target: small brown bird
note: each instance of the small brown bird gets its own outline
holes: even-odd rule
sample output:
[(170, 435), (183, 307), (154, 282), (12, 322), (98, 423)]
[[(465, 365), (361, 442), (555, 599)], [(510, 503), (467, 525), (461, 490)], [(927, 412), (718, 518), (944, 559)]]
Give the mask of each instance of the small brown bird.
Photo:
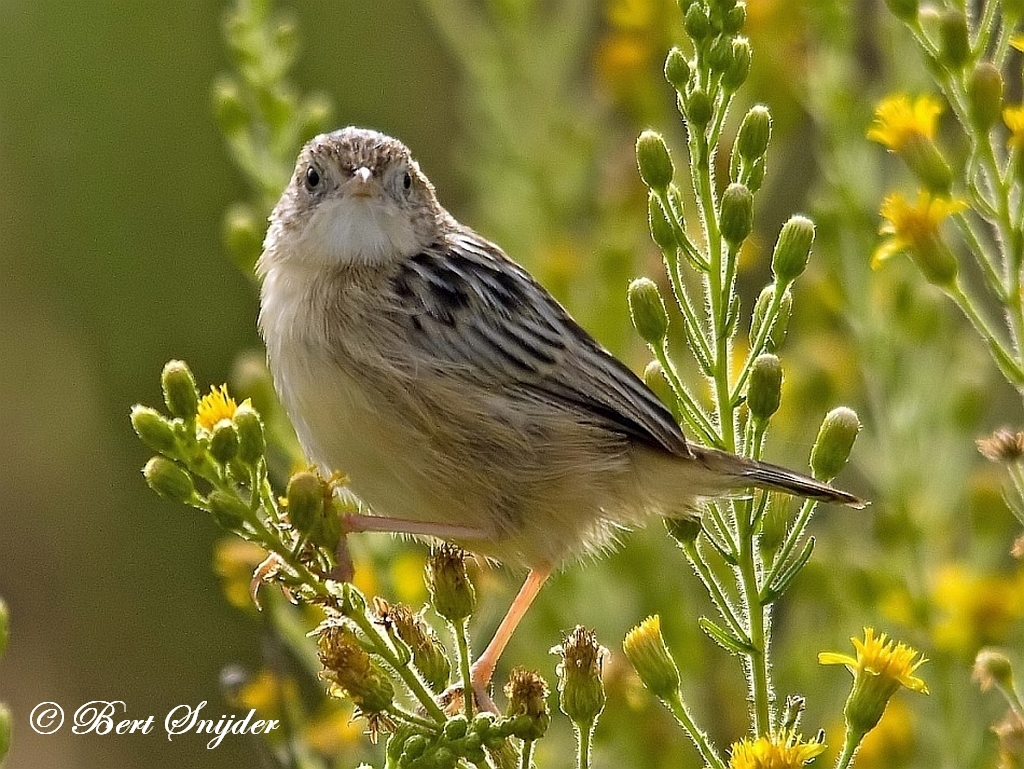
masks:
[(652, 516), (697, 517), (699, 501), (754, 486), (859, 507), (859, 498), (790, 470), (688, 443), (672, 415), (642, 381), (583, 330), (543, 287), (499, 248), (453, 218), (438, 202), (434, 188), (401, 142), (375, 131), (351, 127), (316, 137), (301, 150), (292, 180), (275, 207), (257, 270), (262, 279), (260, 324), (275, 385), (307, 454), (326, 474), (340, 469), (373, 514), (346, 518), (347, 530), (400, 532), (449, 540), (483, 556), (528, 567), (531, 572), (489, 645), (473, 666), (474, 689), (484, 689), (506, 643), (546, 578), (562, 560), (607, 545), (620, 529), (640, 524)]

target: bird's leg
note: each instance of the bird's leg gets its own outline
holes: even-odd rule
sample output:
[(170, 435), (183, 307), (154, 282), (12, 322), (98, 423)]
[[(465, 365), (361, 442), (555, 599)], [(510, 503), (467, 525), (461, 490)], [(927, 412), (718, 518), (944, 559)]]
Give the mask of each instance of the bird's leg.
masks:
[(552, 571), (550, 564), (531, 570), (487, 647), (471, 667), (471, 681), (473, 694), (477, 702), (490, 704), (490, 709), (494, 709), (487, 691), (498, 660), (518, 625)]

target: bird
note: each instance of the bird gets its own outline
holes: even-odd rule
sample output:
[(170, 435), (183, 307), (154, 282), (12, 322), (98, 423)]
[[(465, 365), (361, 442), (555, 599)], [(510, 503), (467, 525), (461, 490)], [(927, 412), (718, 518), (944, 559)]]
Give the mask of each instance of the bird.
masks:
[(586, 332), (542, 285), (498, 246), (456, 220), (440, 203), (435, 189), (404, 143), (375, 130), (351, 126), (314, 137), (300, 150), (292, 177), (273, 211), (256, 270), (261, 283), (258, 322), (274, 384), (308, 459), (328, 474), (341, 470), (368, 511), (346, 517), (345, 531), (383, 531), (446, 540), (483, 557), (529, 569), (527, 577), (492, 639), (472, 667), (473, 691), (485, 691), (503, 650), (547, 578), (564, 561), (608, 547), (620, 532), (656, 516), (697, 519), (702, 501), (757, 487), (858, 508), (861, 499), (803, 474), (688, 441), (670, 411), (637, 375)]

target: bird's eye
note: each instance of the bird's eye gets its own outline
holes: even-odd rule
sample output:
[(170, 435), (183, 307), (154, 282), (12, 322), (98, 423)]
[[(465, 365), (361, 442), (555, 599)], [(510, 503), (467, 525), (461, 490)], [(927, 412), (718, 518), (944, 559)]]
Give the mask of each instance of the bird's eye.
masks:
[(319, 186), (321, 182), (321, 177), (317, 169), (311, 166), (306, 169), (304, 180), (306, 188), (312, 190)]
[(403, 179), (403, 186), (405, 190), (411, 189), (412, 184), (412, 180), (411, 176), (409, 172), (405, 172)]

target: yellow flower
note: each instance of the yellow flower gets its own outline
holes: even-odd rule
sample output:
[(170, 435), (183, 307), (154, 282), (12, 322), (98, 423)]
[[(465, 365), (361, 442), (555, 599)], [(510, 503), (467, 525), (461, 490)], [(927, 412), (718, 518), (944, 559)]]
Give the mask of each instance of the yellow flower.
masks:
[(1018, 34), (1011, 36), (1010, 41), (1011, 46), (1020, 51), (1024, 52), (1024, 34)]
[(926, 95), (919, 97), (912, 103), (905, 94), (897, 94), (886, 98), (877, 105), (874, 122), (867, 132), (867, 138), (882, 144), (894, 152), (900, 152), (911, 141), (919, 137), (931, 140), (935, 137), (937, 117), (942, 111), (942, 103), (934, 97)]
[(1024, 105), (1005, 107), (1002, 113), (1004, 122), (1010, 131), (1010, 135), (1007, 140), (1007, 145), (1012, 148), (1020, 150), (1024, 148)]
[[(211, 433), (215, 425), (223, 419), (232, 420), (239, 405), (228, 394), (227, 385), (223, 384), (219, 388), (215, 386), (211, 387), (211, 391), (199, 401), (197, 416), (197, 423)], [(242, 405), (249, 405), (248, 398)]]
[(746, 738), (732, 745), (730, 751), (729, 769), (798, 769), (825, 750), (825, 744), (816, 739), (806, 742), (792, 730), (785, 730), (769, 737), (762, 736), (755, 739)]
[(952, 172), (933, 140), (935, 136), (938, 116), (942, 111), (942, 104), (934, 96), (921, 96), (912, 103), (906, 95), (900, 94), (885, 98), (876, 108), (875, 119), (867, 133), (867, 138), (880, 143), (901, 157), (910, 169), (927, 188), (936, 192), (948, 192), (952, 182)]
[(937, 575), (931, 593), (931, 602), (938, 610), (939, 617), (933, 629), (933, 641), (936, 647), (966, 659), (972, 658), (982, 646), (1005, 644), (1014, 625), (1024, 614), (1024, 568), (1009, 574), (977, 574), (958, 564), (945, 566)]
[(857, 638), (851, 638), (856, 650), (856, 658), (843, 654), (832, 652), (819, 653), (819, 664), (841, 664), (846, 666), (854, 676), (854, 684), (844, 710), (848, 727), (856, 734), (864, 735), (875, 727), (880, 719), (889, 700), (901, 686), (920, 693), (929, 693), (924, 681), (912, 674), (927, 660), (911, 647), (889, 640), (884, 632), (876, 637), (873, 628), (865, 628), (863, 641)]
[(877, 267), (880, 263), (898, 253), (908, 251), (929, 282), (941, 285), (949, 285), (955, 279), (958, 267), (955, 258), (941, 238), (938, 228), (944, 219), (965, 209), (968, 205), (962, 200), (933, 196), (929, 191), (921, 190), (913, 205), (901, 193), (893, 193), (886, 197), (880, 209), (881, 216), (886, 220), (880, 229), (881, 234), (890, 236), (876, 250), (872, 259), (872, 266)]

